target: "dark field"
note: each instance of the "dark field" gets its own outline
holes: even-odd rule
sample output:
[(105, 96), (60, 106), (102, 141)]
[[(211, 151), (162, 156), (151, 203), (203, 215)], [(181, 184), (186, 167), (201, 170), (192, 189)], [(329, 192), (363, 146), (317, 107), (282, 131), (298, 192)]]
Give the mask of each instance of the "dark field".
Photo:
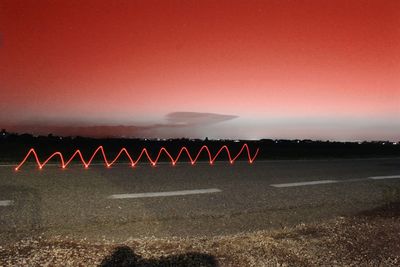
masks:
[[(231, 140), (218, 140), (180, 139), (159, 140), (131, 139), (95, 139), (79, 137), (74, 138), (70, 137), (44, 136), (34, 137), (30, 135), (7, 134), (0, 137), (0, 162), (11, 162), (16, 163), (21, 161), (30, 148), (34, 148), (42, 161), (55, 152), (60, 150), (66, 158), (72, 156), (75, 150), (80, 149), (87, 160), (99, 146), (103, 146), (106, 152), (108, 158), (114, 158), (124, 146), (134, 158), (137, 158), (142, 149), (146, 148), (152, 158), (156, 157), (161, 147), (165, 147), (175, 157), (183, 146), (187, 147), (192, 155), (196, 155), (204, 144), (210, 148), (211, 154), (215, 154), (223, 145), (227, 145), (232, 154), (236, 155), (246, 142), (249, 146), (251, 154), (255, 153), (257, 148), (259, 148), (259, 153), (256, 159), (310, 159), (333, 158), (356, 158), (379, 157), (400, 157), (400, 144), (386, 141), (374, 142), (337, 142), (302, 140), (275, 140), (265, 139), (257, 141), (241, 140), (240, 142)], [(217, 160), (227, 160), (227, 154), (224, 152), (218, 156)], [(208, 158), (206, 153), (201, 153), (199, 160), (207, 161)], [(247, 160), (246, 153), (242, 153), (238, 160)], [(161, 161), (169, 161), (166, 156), (162, 154)], [(182, 161), (188, 160), (187, 156), (183, 156)], [(101, 160), (100, 154), (94, 160)]]

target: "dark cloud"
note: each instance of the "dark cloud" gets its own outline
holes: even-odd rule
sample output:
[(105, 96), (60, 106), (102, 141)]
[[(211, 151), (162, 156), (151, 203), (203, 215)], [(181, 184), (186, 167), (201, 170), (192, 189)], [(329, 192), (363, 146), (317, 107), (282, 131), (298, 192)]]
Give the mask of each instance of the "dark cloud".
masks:
[(5, 128), (13, 132), (23, 133), (42, 134), (46, 135), (50, 133), (55, 135), (68, 136), (106, 137), (176, 137), (187, 136), (198, 126), (211, 125), (236, 118), (239, 116), (210, 113), (187, 112), (175, 112), (165, 115), (165, 123), (153, 124), (144, 126), (132, 125), (117, 125), (79, 126), (64, 126), (44, 124), (38, 123), (34, 125), (11, 125)]
[(166, 119), (173, 125), (202, 125), (218, 123), (224, 121), (231, 120), (236, 118), (239, 116), (232, 115), (228, 115), (212, 113), (187, 112), (174, 112), (166, 115)]

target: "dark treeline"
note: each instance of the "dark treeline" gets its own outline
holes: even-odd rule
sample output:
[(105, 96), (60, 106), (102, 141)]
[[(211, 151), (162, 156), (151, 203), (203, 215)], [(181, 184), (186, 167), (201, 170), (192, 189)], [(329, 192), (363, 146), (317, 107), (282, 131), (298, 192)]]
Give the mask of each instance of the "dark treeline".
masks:
[[(176, 157), (181, 147), (186, 146), (194, 157), (203, 145), (207, 145), (213, 155), (224, 145), (228, 146), (233, 156), (239, 152), (244, 143), (248, 143), (252, 156), (258, 147), (261, 151), (256, 159), (290, 159), (323, 158), (378, 157), (400, 157), (400, 144), (386, 141), (366, 142), (343, 142), (323, 141), (301, 140), (280, 140), (264, 139), (255, 141), (253, 140), (212, 140), (188, 139), (184, 138), (178, 139), (141, 139), (109, 138), (99, 139), (80, 137), (62, 137), (50, 135), (46, 136), (35, 136), (28, 134), (17, 134), (7, 133), (4, 129), (0, 135), (0, 161), (5, 162), (18, 162), (24, 157), (30, 148), (34, 148), (42, 161), (56, 151), (60, 151), (67, 159), (75, 150), (80, 149), (86, 160), (90, 157), (98, 146), (103, 146), (106, 152), (107, 158), (112, 159), (124, 146), (135, 160), (143, 148), (147, 148), (151, 156), (155, 159), (161, 147), (165, 147), (171, 153), (173, 157)], [(226, 153), (222, 152), (217, 160), (227, 160)], [(238, 159), (247, 160), (247, 154), (245, 150)], [(208, 160), (207, 154), (204, 151), (201, 155), (200, 160)], [(160, 160), (167, 160), (167, 156), (163, 155)], [(182, 156), (181, 161), (188, 160), (186, 156)], [(102, 159), (99, 153), (95, 159)], [(122, 157), (120, 161), (126, 161)]]

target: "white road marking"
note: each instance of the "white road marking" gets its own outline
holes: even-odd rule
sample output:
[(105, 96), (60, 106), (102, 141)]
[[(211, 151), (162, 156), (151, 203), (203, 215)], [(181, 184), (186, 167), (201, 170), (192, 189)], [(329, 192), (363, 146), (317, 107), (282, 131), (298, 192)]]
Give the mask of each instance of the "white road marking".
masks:
[(13, 201), (11, 200), (0, 200), (0, 206), (8, 206), (13, 205)]
[(19, 164), (0, 164), (0, 167), (15, 167)]
[(340, 180), (336, 181), (339, 183), (340, 181), (340, 183), (345, 182), (360, 182), (365, 181), (369, 178), (353, 178), (349, 179), (342, 180), (338, 181)]
[(400, 179), (400, 175), (390, 175), (386, 176), (373, 176), (365, 178), (358, 178), (343, 180), (319, 180), (313, 181), (299, 182), (287, 183), (275, 184), (271, 184), (270, 186), (278, 188), (291, 187), (304, 186), (322, 184), (340, 183), (353, 182), (366, 181), (369, 179), (375, 180), (392, 179)]
[(388, 176), (376, 176), (369, 177), (367, 178), (375, 180), (388, 179), (400, 179), (400, 175), (392, 175)]
[(271, 185), (271, 186), (279, 188), (290, 187), (304, 186), (322, 184), (327, 184), (336, 183), (339, 181), (335, 180), (318, 180), (314, 181), (298, 182), (290, 183), (272, 184)]
[(108, 196), (109, 199), (118, 199), (137, 198), (142, 198), (157, 197), (174, 196), (191, 195), (196, 194), (200, 194), (213, 193), (222, 192), (222, 190), (215, 188), (210, 188), (212, 189), (207, 189), (187, 190), (179, 191), (159, 192), (138, 193), (126, 194), (116, 194)]

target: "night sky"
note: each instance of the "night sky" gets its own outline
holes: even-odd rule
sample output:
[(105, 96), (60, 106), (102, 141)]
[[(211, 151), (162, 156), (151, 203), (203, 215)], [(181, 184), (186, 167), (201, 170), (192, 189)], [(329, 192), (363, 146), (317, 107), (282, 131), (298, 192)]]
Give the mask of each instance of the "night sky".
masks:
[(366, 0), (305, 1), (301, 0), (225, 1), (80, 1), (0, 0), (0, 127), (12, 131), (42, 134), (143, 137), (243, 138), (247, 139), (270, 138), (300, 138), (340, 140), (400, 140), (400, 1)]

